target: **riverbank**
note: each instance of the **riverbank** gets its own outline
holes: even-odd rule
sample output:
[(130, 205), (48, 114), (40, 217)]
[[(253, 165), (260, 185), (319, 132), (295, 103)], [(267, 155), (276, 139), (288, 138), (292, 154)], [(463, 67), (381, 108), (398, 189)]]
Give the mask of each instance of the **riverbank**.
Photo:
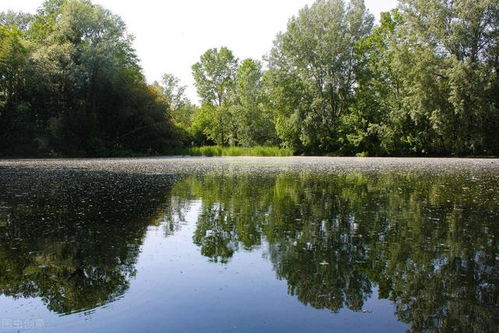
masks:
[(233, 146), (229, 147), (215, 146), (204, 146), (200, 147), (193, 147), (187, 148), (182, 151), (182, 155), (195, 156), (204, 156), (208, 157), (217, 156), (219, 157), (224, 156), (250, 156), (273, 157), (293, 156), (293, 152), (291, 149), (281, 148), (273, 146), (265, 146), (243, 147), (239, 147)]

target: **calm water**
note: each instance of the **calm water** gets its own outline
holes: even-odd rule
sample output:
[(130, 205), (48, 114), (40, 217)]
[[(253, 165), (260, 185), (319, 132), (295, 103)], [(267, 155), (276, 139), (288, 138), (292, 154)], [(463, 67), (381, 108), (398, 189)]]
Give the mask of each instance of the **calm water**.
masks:
[(259, 159), (255, 158), (211, 159), (173, 159), (0, 161), (0, 331), (102, 332), (269, 331), (385, 332), (430, 331), (497, 332), (499, 322), (499, 160), (338, 159), (318, 158)]

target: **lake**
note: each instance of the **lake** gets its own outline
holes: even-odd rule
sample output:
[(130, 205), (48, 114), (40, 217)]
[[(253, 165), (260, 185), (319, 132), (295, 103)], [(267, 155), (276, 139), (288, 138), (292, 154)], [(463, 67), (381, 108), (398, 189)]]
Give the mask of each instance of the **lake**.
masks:
[(59, 159), (53, 160), (0, 160), (0, 331), (101, 332), (233, 332), (322, 332), (380, 332), (433, 331), (497, 332), (499, 322), (499, 163), (497, 159), (314, 158), (302, 157), (277, 158), (239, 158)]

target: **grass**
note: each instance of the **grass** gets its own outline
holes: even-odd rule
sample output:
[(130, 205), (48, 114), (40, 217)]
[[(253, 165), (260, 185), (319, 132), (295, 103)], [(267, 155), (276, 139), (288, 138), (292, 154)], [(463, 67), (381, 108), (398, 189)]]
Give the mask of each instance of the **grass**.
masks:
[(200, 147), (191, 147), (184, 150), (183, 155), (198, 156), (209, 156), (207, 157), (216, 156), (270, 156), (292, 156), (294, 152), (290, 149), (288, 149), (270, 146), (241, 147), (236, 147), (206, 146)]

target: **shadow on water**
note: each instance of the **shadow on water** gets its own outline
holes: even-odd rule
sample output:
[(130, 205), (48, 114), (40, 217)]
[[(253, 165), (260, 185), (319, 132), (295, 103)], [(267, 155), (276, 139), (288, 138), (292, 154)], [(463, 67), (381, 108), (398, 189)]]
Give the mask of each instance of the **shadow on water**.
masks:
[(148, 225), (163, 215), (172, 180), (150, 176), (77, 171), (49, 172), (26, 170), (22, 172), (1, 172), (0, 177), (0, 281), (0, 294), (16, 297), (40, 297), (50, 310), (62, 314), (72, 313), (94, 308), (112, 301), (124, 294), (129, 285), (129, 280), (136, 272), (134, 266)]
[(304, 304), (336, 313), (345, 308), (355, 311), (365, 311), (364, 306), (368, 298), (388, 299), (395, 304), (397, 318), (417, 331), (426, 330), (491, 331), (498, 326), (499, 272), (499, 179), (486, 174), (405, 172), (381, 173), (352, 172), (322, 173), (317, 172), (252, 174), (231, 172), (189, 176), (175, 182), (168, 176), (74, 171), (5, 171), (0, 174), (0, 294), (15, 297), (41, 297), (49, 309), (58, 313), (73, 313), (111, 302), (125, 293), (136, 270), (135, 265), (148, 225), (162, 223), (167, 237), (174, 237), (193, 202), (202, 202), (192, 240), (212, 263), (229, 264), (236, 252), (264, 248), (278, 279), (287, 281), (288, 292)]

